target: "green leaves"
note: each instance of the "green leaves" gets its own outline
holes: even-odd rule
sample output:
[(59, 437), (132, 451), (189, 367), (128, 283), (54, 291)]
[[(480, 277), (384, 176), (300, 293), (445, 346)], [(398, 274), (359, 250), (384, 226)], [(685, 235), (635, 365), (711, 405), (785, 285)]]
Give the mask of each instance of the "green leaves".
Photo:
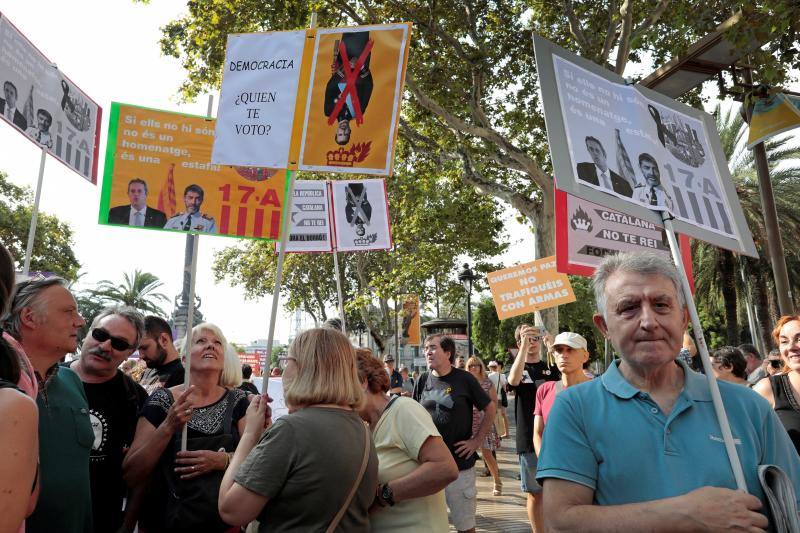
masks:
[[(31, 271), (51, 272), (70, 280), (74, 280), (80, 267), (72, 249), (73, 243), (72, 228), (66, 223), (61, 221), (56, 217), (39, 211), (38, 220), (30, 267)], [(17, 263), (17, 267), (20, 271), (25, 258), (25, 252), (32, 214), (33, 195), (29, 188), (16, 186), (8, 180), (6, 174), (0, 171), (0, 240), (11, 252)]]

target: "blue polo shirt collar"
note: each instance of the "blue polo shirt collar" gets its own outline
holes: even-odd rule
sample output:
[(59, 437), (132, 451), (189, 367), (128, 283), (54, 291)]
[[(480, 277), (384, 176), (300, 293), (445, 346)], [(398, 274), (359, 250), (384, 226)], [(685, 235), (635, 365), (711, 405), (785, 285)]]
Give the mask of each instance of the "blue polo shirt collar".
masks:
[[(620, 360), (615, 360), (601, 377), (601, 381), (605, 389), (609, 392), (622, 399), (631, 399), (641, 391), (632, 385), (623, 377), (618, 368)], [(683, 361), (678, 360), (674, 361), (681, 366), (684, 372), (685, 380), (683, 391), (692, 401), (699, 401), (708, 402), (712, 401), (706, 376), (692, 371)]]

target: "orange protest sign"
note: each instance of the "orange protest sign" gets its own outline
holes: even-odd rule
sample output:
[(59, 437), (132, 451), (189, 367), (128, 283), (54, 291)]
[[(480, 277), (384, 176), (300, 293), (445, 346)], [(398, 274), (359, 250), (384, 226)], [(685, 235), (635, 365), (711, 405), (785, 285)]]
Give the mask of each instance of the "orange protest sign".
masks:
[(421, 322), (419, 310), (419, 299), (418, 295), (407, 295), (403, 298), (402, 311), (402, 325), (401, 329), (402, 335), (402, 339), (401, 344), (409, 346), (420, 346), (421, 342)]
[(498, 316), (501, 320), (569, 303), (574, 302), (576, 299), (567, 275), (556, 271), (556, 256), (546, 258), (489, 273), (487, 277)]
[(326, 29), (317, 30), (301, 136), (299, 170), (387, 175), (391, 174), (409, 45), (411, 28), (411, 23)]
[(282, 211), (287, 187), (286, 171), (216, 165), (210, 162), (216, 121), (207, 118), (116, 103), (112, 104), (99, 218), (100, 223), (155, 229), (196, 232), (277, 240), (280, 232)]

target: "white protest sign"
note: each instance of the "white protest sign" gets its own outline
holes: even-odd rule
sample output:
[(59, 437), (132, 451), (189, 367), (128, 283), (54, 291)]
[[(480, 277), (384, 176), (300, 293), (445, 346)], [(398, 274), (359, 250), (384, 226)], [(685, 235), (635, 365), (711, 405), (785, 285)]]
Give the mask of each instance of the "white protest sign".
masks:
[(287, 169), (303, 50), (306, 36), (306, 31), (291, 31), (253, 34), (232, 34), (228, 36), (225, 64), (215, 136), (211, 160), (215, 164)]
[(674, 217), (676, 231), (747, 255), (757, 255), (733, 185), (713, 118), (703, 111), (689, 107), (638, 85), (627, 85), (623, 78), (536, 35), (534, 43), (549, 142), (558, 188), (568, 193), (656, 224), (661, 224), (660, 211), (666, 210)]
[(389, 249), (392, 245), (385, 180), (381, 179), (369, 179), (353, 181), (335, 181), (331, 183), (334, 220), (337, 250), (342, 251), (356, 251)]
[[(278, 377), (268, 377), (267, 392), (272, 401), (269, 404), (272, 411), (272, 418), (273, 422), (278, 419), (288, 414), (288, 408), (285, 402), (282, 378)], [(264, 394), (263, 385), (264, 377), (253, 377), (252, 381), (261, 393)]]
[(83, 92), (46, 57), (4, 16), (0, 13), (0, 82), (3, 88), (0, 94), (0, 117), (49, 153), (87, 180), (96, 184), (98, 160), (101, 108)]
[(329, 209), (328, 187), (326, 181), (306, 180), (297, 180), (295, 186), (292, 207), (289, 238), (286, 249), (289, 252), (332, 252), (332, 245)]

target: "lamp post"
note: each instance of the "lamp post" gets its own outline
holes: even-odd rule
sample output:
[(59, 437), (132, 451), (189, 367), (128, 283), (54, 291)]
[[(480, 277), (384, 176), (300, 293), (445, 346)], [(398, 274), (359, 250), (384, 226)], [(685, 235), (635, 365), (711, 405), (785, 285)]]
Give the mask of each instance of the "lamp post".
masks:
[(471, 301), (471, 294), (473, 282), (478, 278), (469, 267), (469, 266), (466, 262), (463, 266), (463, 270), (459, 273), (458, 278), (466, 290), (467, 306), (467, 326), (468, 348), (468, 356), (473, 356), (473, 343), (471, 334), (472, 324)]

